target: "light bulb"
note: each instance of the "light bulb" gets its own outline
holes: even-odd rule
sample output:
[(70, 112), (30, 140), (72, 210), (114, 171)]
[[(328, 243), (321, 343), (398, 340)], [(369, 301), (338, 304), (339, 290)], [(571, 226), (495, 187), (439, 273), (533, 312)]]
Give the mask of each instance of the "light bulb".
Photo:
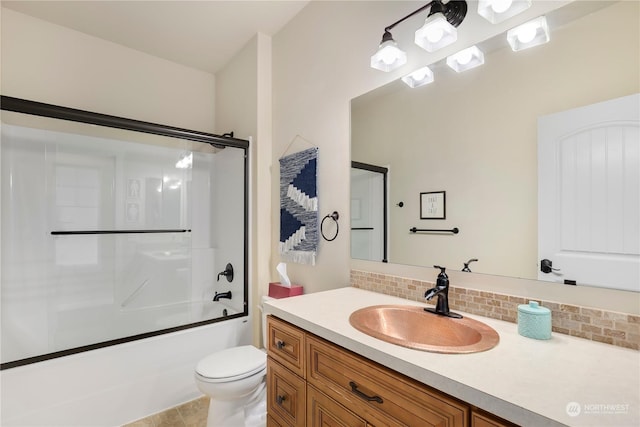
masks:
[(512, 29), (507, 32), (507, 40), (513, 51), (517, 51), (540, 45), (546, 43), (550, 40), (549, 28), (545, 16), (541, 16)]
[(436, 43), (440, 41), (442, 38), (444, 34), (444, 30), (442, 28), (438, 27), (434, 27), (429, 29), (430, 30), (426, 32), (426, 37), (428, 41), (432, 43)]
[(532, 0), (478, 0), (478, 14), (494, 24), (502, 22), (522, 12), (531, 6)]
[(394, 63), (396, 59), (396, 56), (394, 52), (390, 49), (386, 49), (381, 52), (381, 56), (380, 57), (383, 62), (387, 65), (390, 65)]
[(433, 73), (427, 65), (401, 78), (401, 80), (411, 88), (416, 88), (433, 82), (434, 78)]
[(456, 58), (458, 63), (462, 65), (465, 65), (469, 63), (472, 58), (472, 52), (468, 50), (464, 50), (459, 53)]
[(484, 54), (476, 46), (472, 46), (446, 58), (446, 64), (457, 72), (465, 71), (476, 67), (484, 63)]
[(502, 13), (509, 9), (511, 7), (512, 1), (513, 0), (494, 0), (491, 5), (491, 7), (495, 13)]
[(427, 74), (426, 70), (422, 69), (413, 73), (411, 76), (414, 80), (418, 81), (422, 81), (427, 75)]
[(415, 36), (414, 40), (416, 44), (429, 52), (434, 52), (443, 47), (453, 43), (457, 40), (457, 31), (455, 27), (447, 21), (442, 13), (437, 13), (425, 19), (425, 24), (415, 32)]
[(529, 43), (534, 39), (537, 33), (536, 25), (529, 23), (530, 24), (523, 25), (518, 31), (517, 37), (519, 42), (524, 44)]

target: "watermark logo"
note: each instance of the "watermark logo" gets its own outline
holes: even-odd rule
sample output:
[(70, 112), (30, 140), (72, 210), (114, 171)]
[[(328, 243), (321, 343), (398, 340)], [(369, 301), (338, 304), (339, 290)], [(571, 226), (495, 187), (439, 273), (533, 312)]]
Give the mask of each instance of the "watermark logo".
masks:
[(566, 413), (572, 417), (576, 417), (581, 414), (588, 415), (586, 414), (595, 415), (612, 415), (627, 414), (629, 411), (629, 404), (615, 403), (595, 403), (581, 404), (577, 402), (569, 402), (566, 406)]
[(569, 416), (574, 417), (578, 416), (581, 412), (581, 406), (579, 403), (575, 402), (569, 402), (566, 406), (566, 411)]

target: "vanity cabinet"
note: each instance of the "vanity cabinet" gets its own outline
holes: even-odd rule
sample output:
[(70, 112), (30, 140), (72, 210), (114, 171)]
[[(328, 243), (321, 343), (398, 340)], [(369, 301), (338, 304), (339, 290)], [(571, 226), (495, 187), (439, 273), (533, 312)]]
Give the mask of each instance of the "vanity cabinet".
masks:
[(268, 352), (267, 393), (268, 425), (288, 427), (359, 426), (363, 427), (374, 426), (507, 427), (513, 426), (467, 404), (305, 331), (272, 316), (268, 316)]

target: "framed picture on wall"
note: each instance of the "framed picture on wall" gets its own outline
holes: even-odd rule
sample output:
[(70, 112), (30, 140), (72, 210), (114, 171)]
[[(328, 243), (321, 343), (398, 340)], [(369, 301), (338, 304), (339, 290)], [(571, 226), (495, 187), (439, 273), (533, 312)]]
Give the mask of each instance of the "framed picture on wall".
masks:
[(420, 219), (446, 219), (446, 191), (439, 191), (437, 192), (420, 192)]

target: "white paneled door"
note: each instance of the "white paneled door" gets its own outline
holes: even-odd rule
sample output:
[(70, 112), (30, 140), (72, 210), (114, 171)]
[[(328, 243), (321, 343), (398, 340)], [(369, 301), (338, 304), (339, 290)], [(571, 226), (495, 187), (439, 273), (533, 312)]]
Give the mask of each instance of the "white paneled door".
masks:
[(542, 117), (538, 121), (538, 278), (542, 280), (601, 286), (640, 292), (640, 94), (628, 96)]

